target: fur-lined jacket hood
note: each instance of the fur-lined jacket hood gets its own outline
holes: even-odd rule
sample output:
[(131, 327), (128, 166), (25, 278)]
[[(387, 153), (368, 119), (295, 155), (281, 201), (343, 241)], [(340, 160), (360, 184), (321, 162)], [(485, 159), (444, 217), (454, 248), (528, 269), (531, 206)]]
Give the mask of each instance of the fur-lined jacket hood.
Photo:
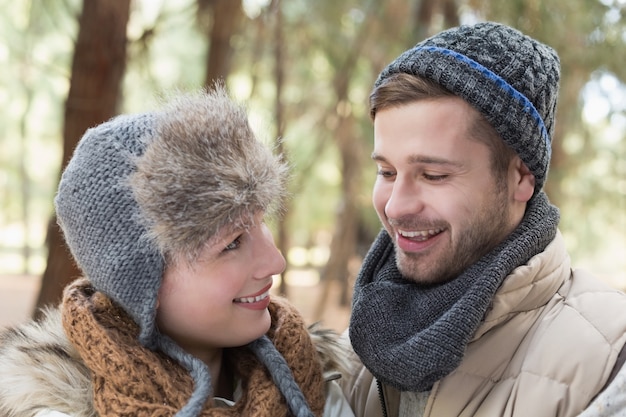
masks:
[[(53, 410), (76, 417), (98, 417), (94, 408), (90, 372), (66, 336), (62, 326), (60, 308), (46, 309), (39, 320), (29, 322), (3, 330), (0, 335), (0, 415), (6, 417), (34, 417), (44, 410)], [(327, 381), (338, 378), (345, 369), (343, 356), (334, 331), (323, 329), (316, 324), (309, 327), (309, 332), (317, 350), (324, 370), (324, 375)]]

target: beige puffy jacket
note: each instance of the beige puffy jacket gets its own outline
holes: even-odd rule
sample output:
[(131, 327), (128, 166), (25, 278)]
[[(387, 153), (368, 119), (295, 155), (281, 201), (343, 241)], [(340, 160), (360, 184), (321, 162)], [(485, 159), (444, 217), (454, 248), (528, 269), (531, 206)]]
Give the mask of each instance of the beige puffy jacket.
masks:
[[(573, 271), (560, 232), (543, 253), (532, 258), (527, 265), (518, 267), (508, 276), (495, 296), (493, 305), (468, 347), (463, 361), (456, 370), (433, 386), (423, 416), (430, 417), (476, 416), (487, 417), (557, 417), (576, 416), (586, 408), (608, 379), (620, 350), (626, 341), (626, 295), (610, 287), (582, 271)], [(352, 374), (353, 379), (343, 381), (343, 387), (357, 417), (382, 416), (377, 383), (369, 372), (357, 361)], [(397, 417), (401, 393), (386, 385), (383, 389), (387, 417)]]

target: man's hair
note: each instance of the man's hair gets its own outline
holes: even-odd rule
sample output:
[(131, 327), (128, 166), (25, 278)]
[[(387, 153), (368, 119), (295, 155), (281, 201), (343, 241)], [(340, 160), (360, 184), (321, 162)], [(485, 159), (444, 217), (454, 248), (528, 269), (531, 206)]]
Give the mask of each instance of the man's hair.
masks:
[[(374, 88), (369, 98), (370, 110), (370, 116), (373, 121), (377, 112), (384, 109), (404, 105), (415, 101), (442, 98), (459, 97), (434, 81), (418, 76), (402, 73), (397, 73), (384, 80), (383, 83)], [(503, 181), (511, 159), (515, 156), (515, 152), (505, 144), (501, 137), (481, 113), (477, 111), (471, 125), (468, 138), (485, 144), (490, 150), (492, 171), (498, 184)]]

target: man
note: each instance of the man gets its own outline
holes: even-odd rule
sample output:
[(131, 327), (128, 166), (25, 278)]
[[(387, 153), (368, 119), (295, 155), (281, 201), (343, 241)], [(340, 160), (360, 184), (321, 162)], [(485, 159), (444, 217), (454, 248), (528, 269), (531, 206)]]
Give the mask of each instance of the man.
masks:
[(626, 339), (626, 296), (579, 270), (573, 270), (558, 226), (559, 213), (542, 190), (548, 173), (560, 76), (559, 59), (554, 50), (509, 27), (491, 22), (447, 30), (407, 50), (382, 71), (370, 96), (370, 113), (373, 120), (375, 141), (372, 157), (379, 171), (373, 191), (373, 204), (384, 227), (370, 249), (356, 283), (349, 332), (351, 344), (360, 361), (352, 379), (343, 383), (357, 416), (573, 416), (603, 407), (597, 403), (590, 405), (607, 384), (622, 365), (618, 357)]

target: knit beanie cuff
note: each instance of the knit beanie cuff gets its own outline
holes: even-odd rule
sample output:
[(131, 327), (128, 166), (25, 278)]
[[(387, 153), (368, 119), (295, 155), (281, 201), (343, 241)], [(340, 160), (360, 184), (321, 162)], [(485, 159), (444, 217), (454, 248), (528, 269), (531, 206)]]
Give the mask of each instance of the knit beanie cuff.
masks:
[[(432, 46), (417, 46), (403, 54), (407, 56), (397, 60), (395, 65), (390, 65), (379, 77), (376, 86), (395, 73), (411, 73), (433, 80), (466, 101), (481, 112), (502, 138), (524, 161), (535, 177), (538, 190), (545, 182), (547, 166), (545, 161), (550, 160), (551, 154), (550, 137), (541, 116), (531, 101), (503, 78), (471, 58), (453, 50)], [(528, 153), (529, 142), (539, 143), (539, 146), (534, 147), (535, 153)], [(412, 64), (411, 68), (402, 65), (408, 62)], [(540, 142), (534, 138), (541, 138)]]
[(555, 114), (559, 88), (560, 70), (559, 57), (553, 49), (511, 27), (493, 22), (483, 22), (478, 24), (461, 26), (444, 31), (419, 43), (399, 56), (382, 71), (374, 85), (380, 86), (392, 75), (402, 73), (413, 75), (433, 81), (467, 102), (482, 114), (509, 147), (516, 152), (535, 177), (535, 194), (543, 187), (547, 176), (551, 155), (551, 145), (555, 122)]

